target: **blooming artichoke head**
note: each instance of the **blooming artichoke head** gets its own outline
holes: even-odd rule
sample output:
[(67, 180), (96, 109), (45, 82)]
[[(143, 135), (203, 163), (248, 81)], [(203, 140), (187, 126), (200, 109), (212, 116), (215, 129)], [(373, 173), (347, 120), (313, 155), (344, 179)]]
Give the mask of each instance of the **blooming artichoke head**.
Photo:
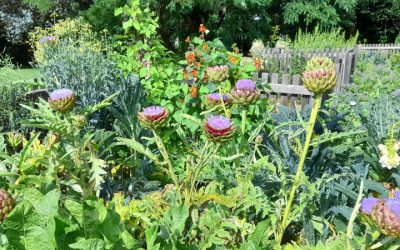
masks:
[(15, 205), (14, 199), (12, 197), (8, 192), (2, 189), (0, 189), (0, 221), (4, 220), (14, 207)]
[(382, 199), (377, 202), (373, 207), (371, 215), (374, 220), (379, 227), (383, 234), (390, 236), (395, 236), (400, 237), (400, 201), (395, 199)]
[(223, 102), (225, 106), (228, 106), (230, 103), (229, 96), (226, 94), (212, 93), (207, 95), (206, 94), (205, 102), (206, 106), (210, 107), (208, 108), (213, 108), (221, 104), (221, 100)]
[(237, 82), (234, 88), (230, 91), (231, 99), (236, 103), (246, 105), (254, 102), (259, 99), (260, 95), (260, 92), (253, 81), (249, 79), (242, 79)]
[(65, 113), (70, 111), (74, 108), (76, 101), (76, 96), (75, 94), (72, 90), (68, 89), (60, 89), (53, 91), (50, 95), (48, 101), (50, 105), (51, 108), (62, 113)]
[(219, 66), (209, 67), (207, 69), (207, 75), (209, 82), (218, 83), (225, 81), (229, 76), (229, 69), (227, 65), (221, 65), (223, 66)]
[(368, 215), (370, 215), (371, 214), (374, 207), (377, 203), (378, 203), (379, 199), (371, 197), (370, 198), (366, 198), (362, 199), (361, 204), (360, 211), (365, 214)]
[(221, 142), (229, 140), (233, 135), (233, 127), (231, 121), (227, 118), (221, 115), (215, 115), (208, 117), (204, 123), (204, 129), (208, 138), (213, 141), (216, 142)]
[(169, 115), (169, 113), (167, 109), (160, 106), (151, 106), (143, 109), (143, 111), (138, 113), (138, 118), (144, 128), (145, 127), (151, 129), (157, 129), (163, 127), (166, 123), (168, 119)]
[(332, 60), (327, 57), (314, 57), (309, 60), (308, 60), (306, 64), (305, 71), (310, 71), (315, 69), (326, 68), (334, 68), (334, 65)]
[(303, 72), (302, 78), (303, 80), (304, 87), (311, 92), (315, 94), (317, 94), (329, 91), (335, 87), (337, 77), (335, 69), (332, 67), (325, 67), (323, 68), (317, 68)]

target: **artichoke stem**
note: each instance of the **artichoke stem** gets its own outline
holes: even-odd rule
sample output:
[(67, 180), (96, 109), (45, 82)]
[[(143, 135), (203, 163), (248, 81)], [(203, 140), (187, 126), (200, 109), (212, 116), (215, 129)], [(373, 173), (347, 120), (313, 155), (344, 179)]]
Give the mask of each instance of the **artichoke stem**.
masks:
[(218, 87), (220, 98), (220, 102), (222, 106), (225, 113), (225, 115), (228, 119), (230, 117), (226, 108), (223, 97), (221, 86)]
[(278, 233), (277, 243), (280, 244), (285, 230), (288, 222), (287, 221), (289, 217), (290, 213), (291, 206), (293, 202), (296, 190), (299, 185), (299, 181), (305, 161), (310, 144), (311, 139), (313, 132), (314, 127), (319, 110), (321, 103), (322, 97), (322, 93), (317, 93), (315, 97), (315, 102), (310, 115), (307, 131), (305, 143), (303, 147), (302, 153), (294, 179), (290, 193), (289, 197), (284, 213), (281, 224), (280, 229)]

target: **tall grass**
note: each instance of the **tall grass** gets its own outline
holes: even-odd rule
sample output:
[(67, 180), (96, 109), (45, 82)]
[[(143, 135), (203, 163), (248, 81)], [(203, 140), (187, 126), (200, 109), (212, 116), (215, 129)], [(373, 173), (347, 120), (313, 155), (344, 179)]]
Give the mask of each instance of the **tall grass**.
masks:
[(309, 49), (338, 48), (349, 48), (353, 47), (357, 44), (359, 33), (358, 35), (358, 31), (355, 36), (352, 36), (346, 39), (345, 34), (341, 29), (333, 29), (327, 32), (320, 32), (318, 25), (312, 33), (303, 32), (300, 28), (296, 35), (295, 39), (290, 47), (297, 49)]

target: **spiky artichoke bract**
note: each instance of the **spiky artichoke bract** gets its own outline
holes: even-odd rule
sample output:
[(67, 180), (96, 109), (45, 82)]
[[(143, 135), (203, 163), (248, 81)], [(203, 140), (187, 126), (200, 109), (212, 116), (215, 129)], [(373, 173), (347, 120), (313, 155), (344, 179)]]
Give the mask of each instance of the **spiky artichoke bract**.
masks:
[(382, 233), (388, 236), (395, 236), (400, 237), (400, 201), (395, 199), (382, 199), (377, 202), (373, 207), (371, 215), (374, 220), (379, 227)]
[(76, 96), (74, 92), (72, 90), (68, 89), (60, 89), (52, 92), (49, 97), (48, 101), (50, 105), (51, 108), (62, 113), (65, 113), (70, 111), (74, 108), (76, 101)]
[(231, 90), (230, 95), (233, 102), (238, 104), (247, 105), (253, 103), (257, 100), (258, 100), (260, 96), (260, 92), (253, 81), (249, 79), (241, 79), (236, 83), (235, 87)]
[(308, 60), (306, 64), (305, 71), (311, 71), (316, 69), (327, 68), (334, 68), (334, 65), (332, 60), (327, 57), (314, 57), (309, 60)]
[(334, 67), (319, 67), (319, 66), (312, 69), (306, 70), (303, 74), (302, 76), (304, 87), (311, 92), (315, 94), (323, 93), (329, 91), (334, 88), (336, 84), (337, 76)]
[(214, 83), (219, 83), (225, 81), (229, 76), (229, 70), (228, 66), (224, 65), (220, 66), (208, 67), (207, 69), (207, 73), (208, 81)]
[(231, 121), (227, 118), (221, 115), (214, 115), (207, 118), (204, 124), (204, 129), (208, 138), (213, 141), (216, 142), (221, 142), (229, 140), (233, 135), (233, 127)]
[(138, 118), (144, 128), (145, 127), (151, 129), (157, 129), (163, 127), (166, 123), (168, 119), (169, 115), (169, 113), (167, 109), (160, 106), (149, 106), (151, 107), (144, 108), (143, 111), (138, 113)]
[(15, 205), (14, 199), (12, 197), (8, 192), (2, 189), (0, 189), (0, 221), (4, 220), (10, 212), (11, 212)]

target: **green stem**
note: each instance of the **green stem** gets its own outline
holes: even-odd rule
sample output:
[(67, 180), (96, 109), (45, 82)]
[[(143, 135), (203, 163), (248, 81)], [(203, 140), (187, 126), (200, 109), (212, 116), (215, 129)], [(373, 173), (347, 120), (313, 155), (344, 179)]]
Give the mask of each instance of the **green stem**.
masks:
[(245, 140), (246, 125), (247, 113), (247, 109), (244, 108), (241, 113), (242, 118), (241, 125), (241, 131), (242, 135), (240, 145), (240, 152), (243, 152), (243, 149), (245, 144), (246, 138)]
[(296, 190), (299, 184), (299, 181), (305, 161), (310, 144), (311, 139), (318, 112), (320, 107), (322, 98), (322, 94), (316, 94), (315, 98), (315, 102), (311, 112), (311, 115), (309, 121), (307, 130), (306, 139), (296, 173), (290, 193), (288, 202), (286, 206), (281, 224), (280, 231), (278, 232), (278, 236), (277, 243), (280, 244), (284, 233), (284, 231), (287, 225), (287, 221), (289, 217), (291, 206), (292, 205)]
[(168, 153), (162, 140), (156, 132), (155, 130), (152, 130), (157, 145), (164, 159), (167, 163), (168, 164), (168, 168), (167, 172), (174, 183), (177, 189), (178, 191), (180, 187), (178, 178), (177, 177), (174, 172), (173, 166)]
[(224, 111), (227, 118), (229, 118), (229, 115), (224, 102), (222, 94), (222, 89), (220, 85), (218, 88), (220, 96), (220, 102), (222, 106)]

